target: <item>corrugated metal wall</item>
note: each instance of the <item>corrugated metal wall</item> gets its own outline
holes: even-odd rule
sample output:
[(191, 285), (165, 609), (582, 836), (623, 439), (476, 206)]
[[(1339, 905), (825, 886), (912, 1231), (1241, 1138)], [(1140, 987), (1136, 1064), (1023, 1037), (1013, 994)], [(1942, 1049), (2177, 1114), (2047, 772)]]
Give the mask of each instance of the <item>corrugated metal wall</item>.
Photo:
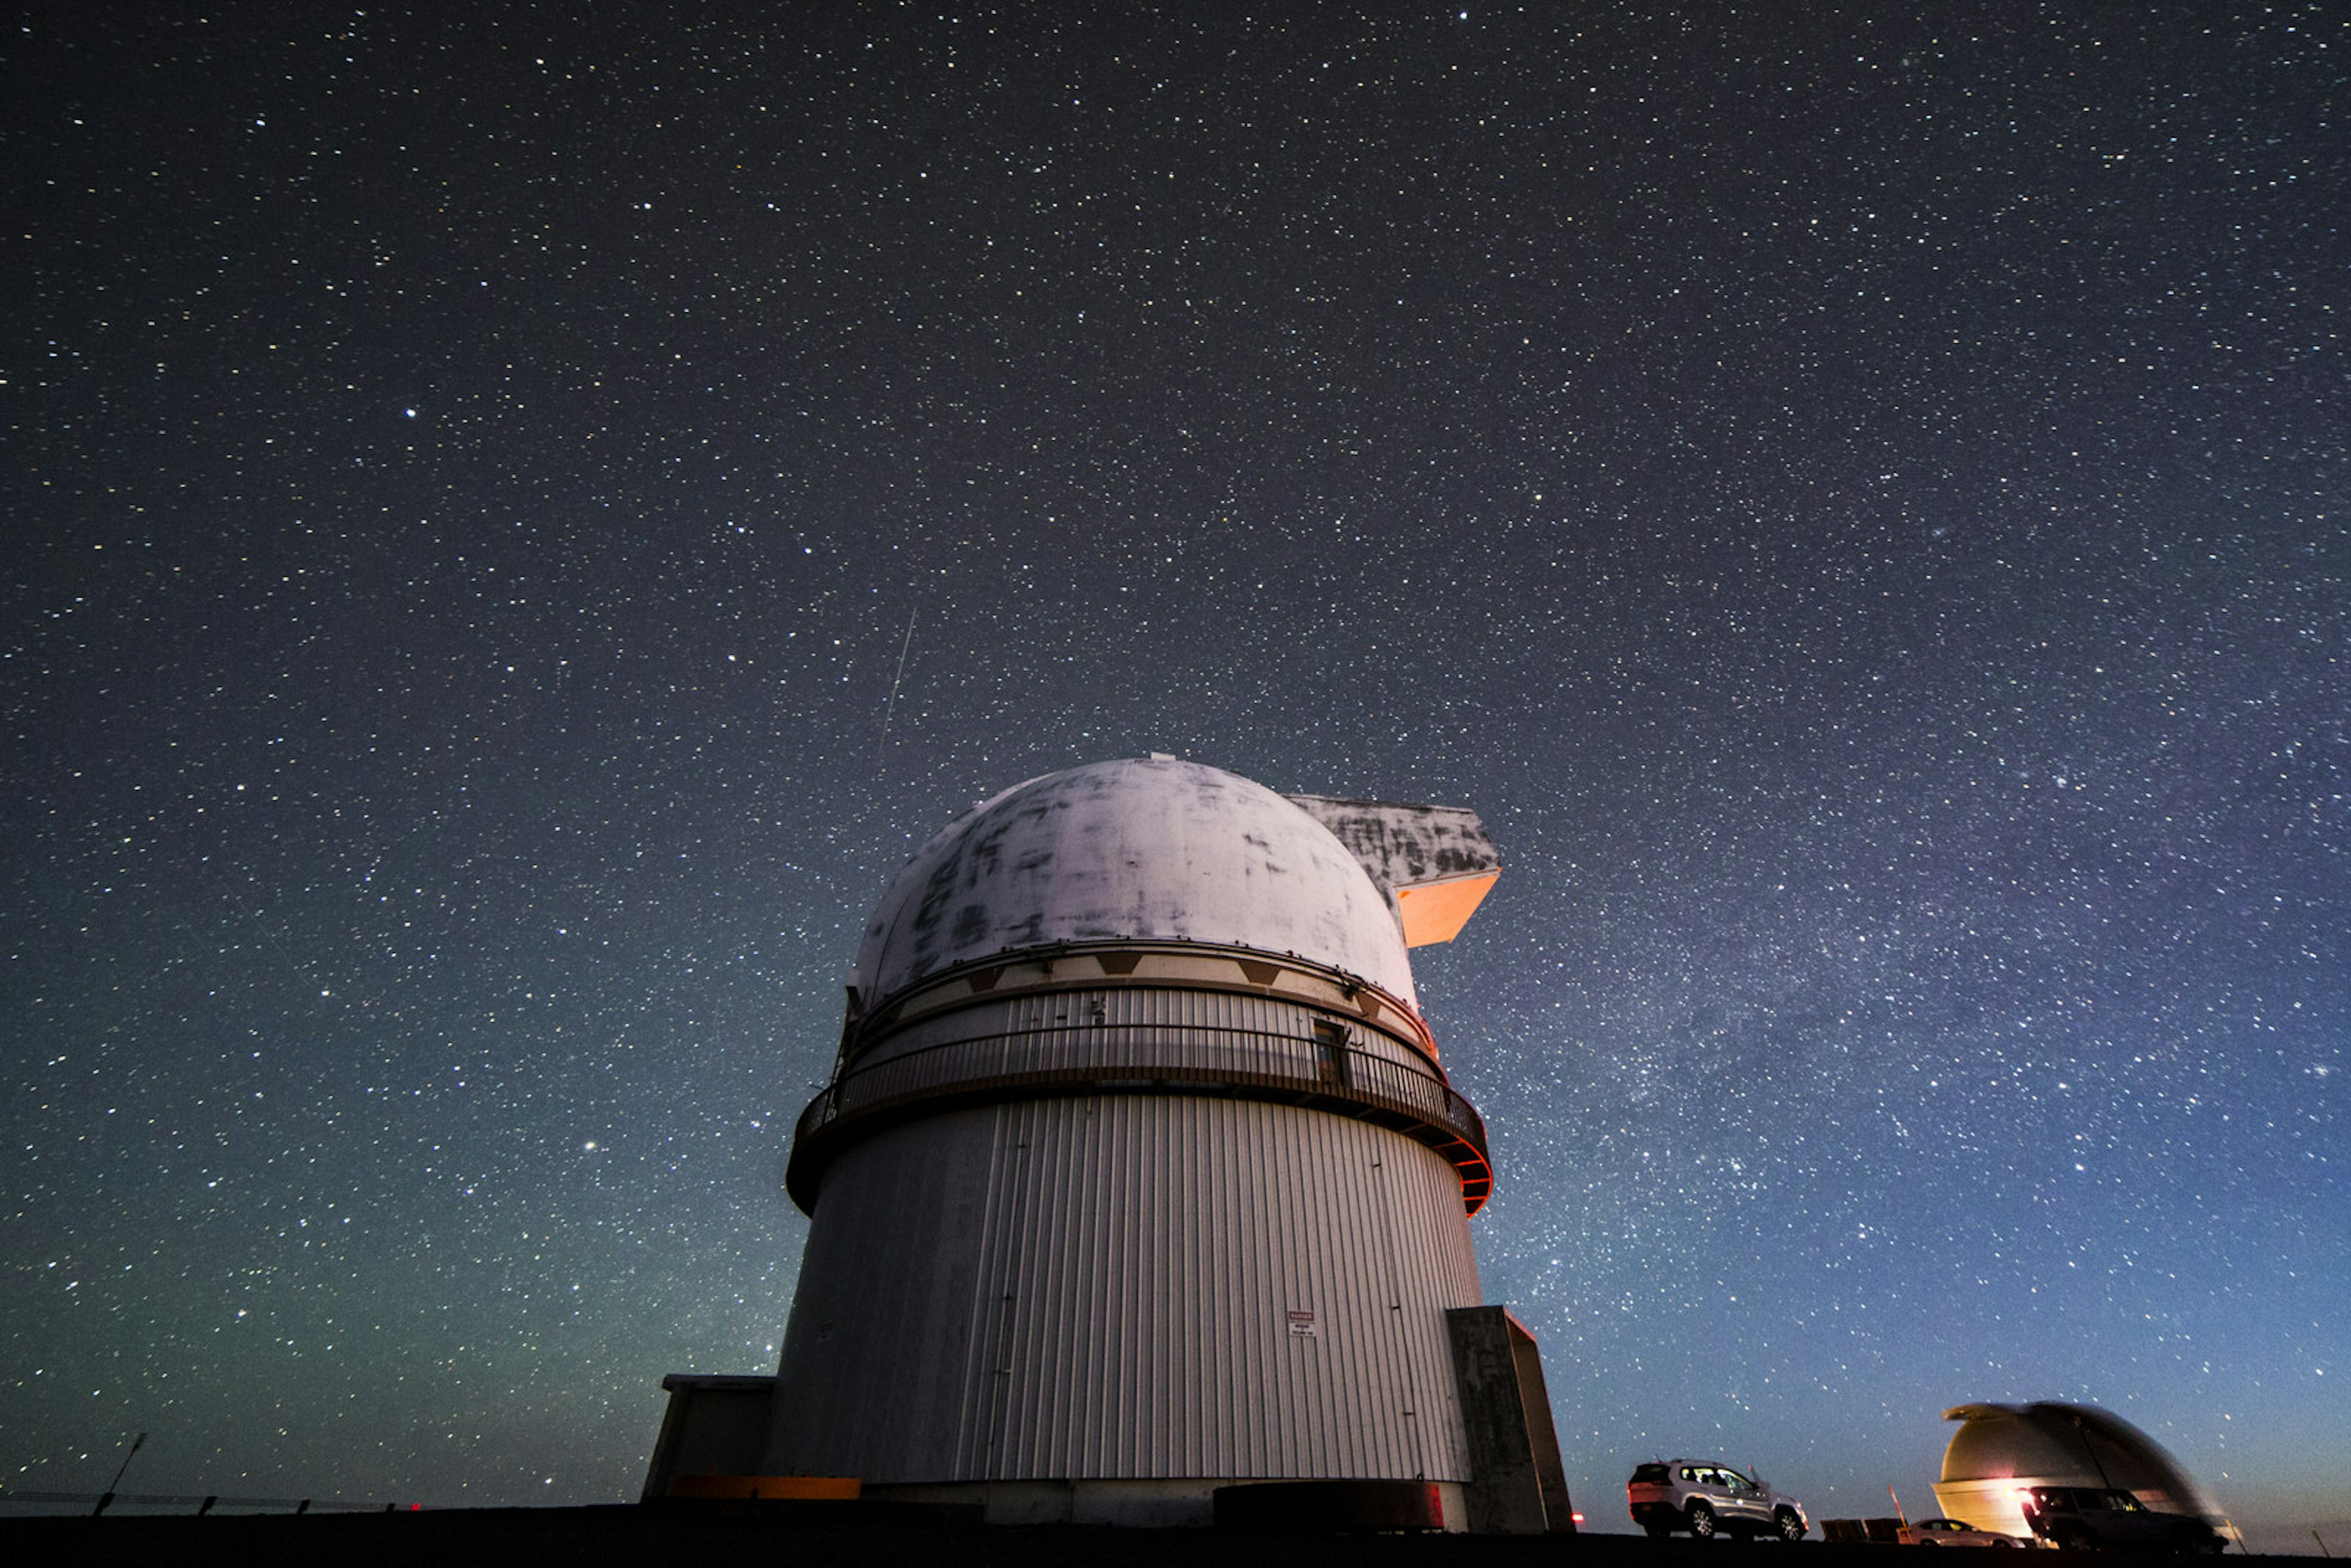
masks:
[(1444, 1311), (1480, 1300), (1457, 1171), (1405, 1136), (1327, 1112), (1197, 1095), (1097, 1095), (1023, 1101), (951, 1113), (889, 1130), (844, 1152), (825, 1180), (784, 1348), (770, 1469), (860, 1476), (872, 1483), (1032, 1479), (1352, 1477), (1468, 1478)]

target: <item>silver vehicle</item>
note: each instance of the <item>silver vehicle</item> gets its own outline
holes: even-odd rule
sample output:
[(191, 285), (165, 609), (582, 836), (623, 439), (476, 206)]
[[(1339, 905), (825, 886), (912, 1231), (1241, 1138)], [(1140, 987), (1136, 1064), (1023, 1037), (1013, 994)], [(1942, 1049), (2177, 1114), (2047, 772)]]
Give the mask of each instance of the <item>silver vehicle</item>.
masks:
[(1802, 1539), (1810, 1529), (1808, 1517), (1800, 1502), (1772, 1490), (1768, 1484), (1723, 1463), (1676, 1459), (1638, 1465), (1627, 1485), (1629, 1509), (1634, 1521), (1654, 1539), (1679, 1530), (1704, 1540), (1724, 1533), (1742, 1540), (1768, 1534), (1790, 1542)]

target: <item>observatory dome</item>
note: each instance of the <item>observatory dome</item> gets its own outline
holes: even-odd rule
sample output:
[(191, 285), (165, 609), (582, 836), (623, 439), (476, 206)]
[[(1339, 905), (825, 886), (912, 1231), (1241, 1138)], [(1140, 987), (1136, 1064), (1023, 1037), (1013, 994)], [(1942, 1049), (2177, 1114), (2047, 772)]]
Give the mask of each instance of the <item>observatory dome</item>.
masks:
[(2064, 1484), (2108, 1484), (2126, 1490), (2183, 1494), (2197, 1490), (2182, 1468), (2154, 1438), (2113, 1413), (2092, 1406), (2045, 1402), (2024, 1405), (1980, 1404), (1953, 1407), (1944, 1417), (1963, 1422), (1947, 1447), (1941, 1477), (1946, 1481), (2011, 1479), (2024, 1477), (2064, 1478)]
[(2118, 1416), (2097, 1406), (2060, 1402), (2026, 1404), (1969, 1404), (1947, 1409), (1943, 1418), (1962, 1423), (1948, 1445), (1936, 1493), (1946, 1512), (1986, 1529), (2028, 1534), (2018, 1510), (2015, 1489), (2026, 1485), (2068, 1485), (2127, 1490), (2156, 1509), (2220, 1520), (2217, 1505), (2177, 1459), (2149, 1435)]
[(1206, 765), (1156, 757), (1090, 764), (1017, 784), (959, 819), (918, 850), (880, 901), (862, 943), (851, 983), (870, 1001), (960, 962), (1062, 942), (1176, 939), (1285, 954), (1349, 973), (1416, 1006), (1397, 906), (1345, 844), (1304, 808), (1260, 784)]
[(2082, 1475), (2091, 1483), (2097, 1479), (2083, 1430), (2074, 1426), (2069, 1412), (2058, 1406), (2018, 1406), (1985, 1404), (1955, 1407), (1944, 1416), (1964, 1422), (1949, 1441), (1944, 1457), (1941, 1479), (1947, 1481)]

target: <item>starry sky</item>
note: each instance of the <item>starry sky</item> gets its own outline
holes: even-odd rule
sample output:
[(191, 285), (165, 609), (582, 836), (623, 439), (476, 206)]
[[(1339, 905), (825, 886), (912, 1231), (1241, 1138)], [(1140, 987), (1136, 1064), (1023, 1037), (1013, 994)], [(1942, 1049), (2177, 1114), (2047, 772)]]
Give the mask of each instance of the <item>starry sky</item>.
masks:
[(1539, 1333), (1577, 1503), (1616, 1530), (1630, 1465), (1660, 1453), (1750, 1462), (1823, 1516), (1928, 1511), (1953, 1403), (2045, 1397), (2099, 1403), (2157, 1435), (2264, 1545), (2351, 1523), (2351, 402), (2345, 395), (2351, 22), (2335, 5), (811, 5), (91, 4), (23, 6), (5, 39), (0, 699), (5, 727), (0, 1480), (98, 1491), (135, 1430), (152, 1433), (125, 1488), (479, 1503), (633, 1498), (672, 1371), (770, 1371), (806, 1228), (779, 1188), (790, 1123), (829, 1066), (858, 928), (910, 850), (979, 797), (1051, 768), (1157, 749), (1298, 790), (1472, 806), (1507, 870), (1459, 941), (1415, 955), (1425, 1011), (1494, 1139), (1498, 1195), (1474, 1225), (1485, 1287)]

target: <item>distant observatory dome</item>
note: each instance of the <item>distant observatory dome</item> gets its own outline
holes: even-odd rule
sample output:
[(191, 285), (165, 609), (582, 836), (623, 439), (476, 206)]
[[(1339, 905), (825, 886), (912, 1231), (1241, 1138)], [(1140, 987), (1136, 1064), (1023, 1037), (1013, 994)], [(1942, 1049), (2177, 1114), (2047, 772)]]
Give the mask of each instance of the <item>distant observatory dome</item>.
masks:
[(2113, 1413), (2093, 1406), (2056, 1402), (2021, 1404), (1970, 1404), (1946, 1410), (1944, 1419), (1962, 1422), (1947, 1448), (1936, 1495), (1946, 1513), (1988, 1530), (2029, 1536), (2019, 1505), (2020, 1488), (2035, 1485), (2085, 1486), (2129, 1491), (2155, 1510), (2203, 1516), (2217, 1525), (2224, 1522), (2217, 1506), (2179, 1463), (2150, 1436)]
[(2082, 1435), (2075, 1430), (2064, 1406), (2051, 1405), (2018, 1406), (1975, 1405), (1957, 1407), (1945, 1416), (1964, 1421), (1952, 1437), (1945, 1453), (1941, 1479), (1948, 1481), (2071, 1475), (2079, 1470), (2096, 1479)]
[(1153, 757), (1096, 763), (1031, 779), (998, 794), (941, 831), (911, 859), (880, 902), (863, 938), (851, 981), (866, 998), (880, 998), (941, 969), (997, 954), (1066, 942), (1182, 940), (1295, 956), (1365, 979), (1405, 1002), (1417, 1005), (1396, 904), (1344, 842), (1304, 807), (1259, 783), (1207, 765)]

